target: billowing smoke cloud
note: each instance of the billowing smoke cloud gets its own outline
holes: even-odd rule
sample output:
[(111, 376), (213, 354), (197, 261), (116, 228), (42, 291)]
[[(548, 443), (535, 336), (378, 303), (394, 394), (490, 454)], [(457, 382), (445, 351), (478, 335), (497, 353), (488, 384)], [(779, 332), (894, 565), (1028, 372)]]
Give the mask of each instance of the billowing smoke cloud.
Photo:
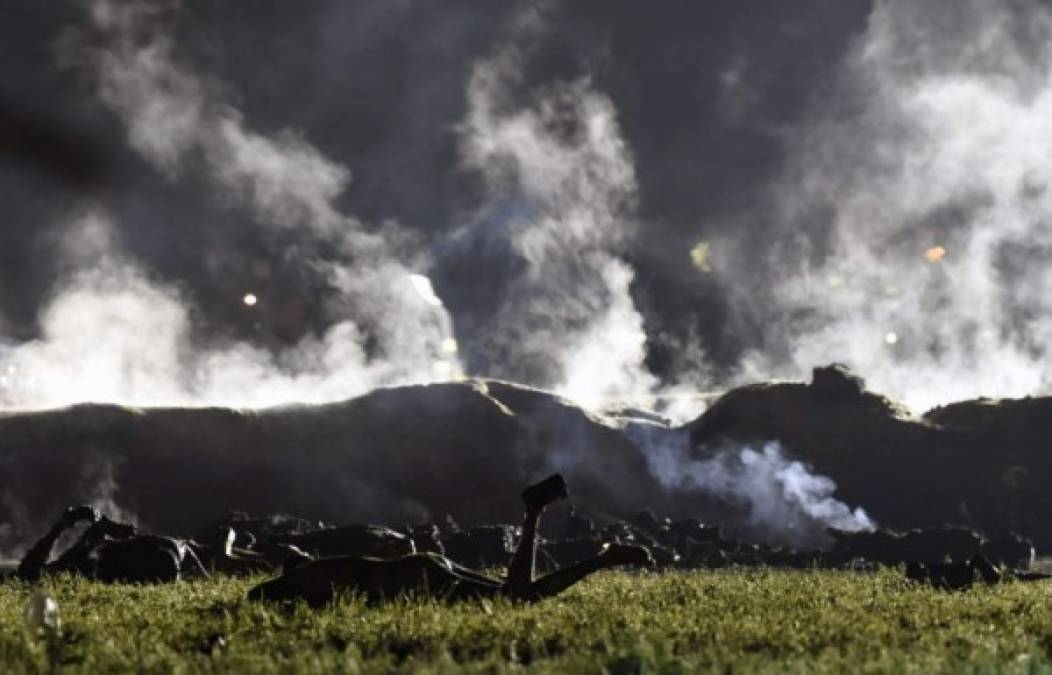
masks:
[[(159, 170), (173, 179), (188, 168), (203, 170), (212, 189), (235, 206), (250, 209), (260, 227), (296, 229), (296, 247), (326, 252), (313, 258), (293, 251), (337, 293), (325, 310), (328, 321), (320, 335), (309, 335), (290, 348), (272, 351), (246, 342), (202, 342), (193, 335), (193, 310), (177, 290), (158, 283), (123, 254), (108, 214), (97, 206), (70, 225), (61, 248), (71, 267), (70, 277), (40, 315), (40, 338), (6, 351), (0, 400), (7, 406), (30, 407), (94, 400), (134, 404), (184, 403), (259, 406), (296, 401), (326, 401), (351, 396), (379, 386), (431, 381), (455, 376), (460, 372), (449, 317), (426, 277), (414, 271), (428, 264), (407, 236), (391, 224), (369, 230), (357, 220), (340, 212), (335, 203), (350, 179), (346, 168), (327, 159), (291, 129), (269, 136), (249, 131), (238, 111), (222, 97), (217, 87), (177, 60), (167, 25), (177, 7), (142, 2), (118, 3), (101, 0), (89, 3), (90, 29), (66, 33), (59, 52), (68, 63), (86, 64), (100, 100), (126, 122), (129, 143)], [(242, 300), (248, 311), (268, 312), (267, 298), (247, 292)]]
[[(614, 105), (587, 77), (556, 82), (526, 95), (525, 73), (540, 34), (549, 29), (544, 12), (531, 8), (511, 21), (512, 39), (475, 67), (467, 87), (468, 112), (461, 126), (461, 166), (483, 180), (484, 200), (472, 223), (453, 233), (447, 256), (494, 256), (502, 266), (492, 302), (499, 309), (471, 326), (476, 338), (472, 355), (488, 374), (548, 387), (589, 408), (654, 404), (659, 381), (645, 366), (647, 337), (642, 316), (630, 292), (635, 272), (623, 256), (637, 229), (638, 189), (631, 151), (621, 134)], [(686, 420), (698, 413), (698, 405), (684, 407), (684, 398), (674, 411)]]
[(499, 373), (520, 381), (541, 381), (586, 404), (600, 405), (610, 398), (644, 393), (654, 381), (642, 368), (645, 334), (628, 290), (633, 271), (616, 255), (632, 225), (635, 178), (628, 149), (619, 134), (614, 107), (585, 80), (558, 84), (540, 94), (523, 110), (511, 104), (521, 82), (519, 50), (512, 48), (477, 66), (468, 87), (469, 113), (464, 126), (463, 163), (483, 175), (489, 203), (474, 228), (456, 234), (460, 237), (500, 237), (523, 266), (503, 290), (503, 306), (480, 331), (486, 336), (483, 348)]
[(1032, 3), (935, 2), (915, 3), (890, 0), (876, 6), (867, 31), (845, 63), (834, 94), (795, 142), (791, 161), (772, 201), (780, 223), (768, 262), (773, 294), (743, 281), (742, 305), (766, 318), (769, 343), (746, 359), (746, 379), (777, 374), (796, 376), (831, 356), (851, 363), (866, 375), (872, 388), (899, 397), (920, 411), (938, 403), (984, 395), (1018, 396), (1048, 391), (1047, 345), (1052, 334), (1049, 261), (1052, 244), (1048, 183), (1052, 170), (1047, 149), (1052, 108), (1052, 11)]
[[(65, 283), (49, 249), (69, 197), (31, 168), (81, 166), (75, 185), (97, 185), (101, 213), (113, 222), (113, 241), (152, 283), (176, 289), (190, 311), (193, 342), (238, 341), (281, 352), (307, 337), (319, 339), (348, 313), (328, 263), (360, 265), (374, 256), (350, 254), (339, 239), (355, 232), (353, 251), (377, 239), (379, 222), (401, 222), (396, 244), (389, 229), (378, 237), (406, 267), (428, 274), (452, 315), (466, 365), (473, 373), (524, 373), (532, 383), (556, 387), (583, 380), (560, 364), (601, 364), (610, 381), (580, 395), (647, 389), (655, 378), (694, 389), (736, 367), (740, 353), (763, 336), (769, 313), (758, 311), (736, 322), (726, 305), (737, 280), (715, 273), (726, 250), (716, 245), (708, 271), (699, 271), (688, 254), (699, 238), (716, 239), (724, 215), (751, 198), (779, 167), (787, 134), (814, 90), (830, 91), (826, 78), (870, 9), (866, 0), (769, 5), (760, 13), (738, 3), (667, 3), (649, 6), (625, 0), (491, 4), (320, 0), (309, 5), (239, 8), (228, 3), (106, 2), (63, 1), (29, 6), (4, 34), (11, 53), (0, 67), (17, 89), (0, 88), (0, 150), (14, 135), (9, 120), (34, 120), (51, 133), (16, 150), (32, 160), (0, 168), (0, 182), (13, 223), (0, 232), (0, 330), (21, 340), (40, 336), (39, 312)], [(542, 271), (508, 229), (552, 230), (543, 221), (604, 224), (597, 238), (570, 237), (552, 276), (582, 287), (555, 316), (593, 326), (616, 324), (618, 330), (589, 332), (607, 340), (607, 350), (588, 350), (582, 359), (536, 357), (518, 366), (501, 357), (506, 338), (489, 339), (509, 287), (527, 286), (524, 270)], [(554, 155), (613, 173), (590, 177), (580, 170), (569, 186), (533, 187), (542, 163), (510, 153), (471, 139), (528, 125)], [(501, 163), (530, 165), (534, 179), (501, 178)], [(352, 313), (371, 357), (376, 340), (358, 311)], [(557, 341), (583, 343), (584, 327), (567, 325)], [(250, 292), (259, 298), (258, 311), (246, 311), (235, 300)], [(637, 362), (642, 349), (646, 368), (628, 376), (617, 364)], [(757, 217), (732, 223), (763, 238)], [(603, 141), (577, 138), (581, 129), (602, 131)], [(434, 267), (412, 254), (431, 249)], [(600, 126), (584, 118), (595, 110), (606, 120)], [(596, 188), (591, 195), (573, 196), (582, 185)], [(54, 71), (55, 51), (66, 71)], [(53, 142), (81, 136), (86, 143)]]
[[(8, 355), (8, 367), (33, 379), (11, 379), (4, 398), (9, 405), (51, 405), (89, 399), (141, 404), (194, 403), (249, 405), (338, 399), (380, 386), (454, 377), (461, 371), (451, 321), (426, 277), (412, 271), (430, 266), (426, 254), (409, 233), (391, 222), (374, 229), (341, 212), (336, 203), (351, 181), (348, 169), (326, 158), (293, 129), (264, 134), (253, 132), (220, 83), (199, 74), (177, 54), (172, 26), (181, 17), (178, 3), (117, 3), (101, 0), (87, 3), (88, 27), (66, 32), (59, 43), (59, 60), (83, 73), (100, 101), (125, 123), (129, 145), (172, 182), (192, 173), (219, 199), (249, 212), (258, 228), (295, 230), (291, 253), (336, 295), (325, 304), (325, 329), (284, 350), (269, 350), (249, 343), (198, 339), (188, 298), (150, 279), (122, 250), (112, 227), (103, 244), (84, 249), (81, 224), (72, 227), (65, 250), (82, 263), (40, 316), (41, 338)], [(462, 332), (480, 373), (551, 387), (588, 407), (651, 404), (659, 380), (647, 370), (645, 322), (630, 293), (634, 272), (622, 255), (636, 228), (637, 187), (631, 154), (620, 132), (613, 103), (585, 78), (558, 81), (523, 98), (526, 65), (538, 38), (550, 29), (546, 12), (532, 8), (513, 16), (505, 27), (510, 40), (476, 65), (466, 86), (467, 113), (458, 130), (461, 170), (481, 178), (484, 198), (469, 222), (440, 246), (441, 255), (471, 254), (479, 239), (499, 248), (500, 264), (514, 267), (499, 290), (498, 309)], [(669, 411), (685, 420), (698, 412), (697, 399), (676, 398)], [(267, 299), (245, 290), (244, 302), (249, 311), (268, 312)], [(91, 228), (105, 231), (108, 214), (96, 207)], [(67, 379), (82, 383), (76, 387), (54, 387)], [(147, 335), (136, 328), (144, 324), (157, 327)]]
[[(115, 215), (95, 203), (68, 228), (63, 241), (69, 274), (39, 318), (40, 337), (6, 353), (5, 406), (51, 406), (90, 399), (141, 405), (171, 403), (258, 406), (292, 401), (317, 402), (347, 397), (375, 387), (455, 377), (461, 371), (457, 353), (463, 348), (471, 372), (549, 387), (589, 408), (671, 402), (666, 411), (685, 420), (697, 413), (699, 399), (678, 395), (677, 380), (695, 385), (703, 379), (704, 352), (689, 329), (676, 342), (678, 373), (662, 380), (648, 368), (646, 322), (632, 293), (636, 275), (628, 256), (640, 230), (638, 184), (633, 154), (622, 132), (615, 103), (589, 75), (576, 73), (535, 86), (528, 75), (544, 37), (553, 30), (549, 7), (512, 14), (496, 47), (473, 66), (465, 86), (465, 113), (456, 130), (459, 171), (478, 180), (480, 197), (461, 226), (432, 244), (447, 271), (461, 258), (491, 259), (496, 272), (473, 282), (494, 311), (455, 317), (460, 341), (454, 340), (452, 320), (425, 273), (430, 264), (424, 243), (393, 222), (373, 227), (347, 214), (338, 204), (351, 182), (350, 170), (326, 157), (295, 129), (256, 132), (224, 84), (198, 72), (177, 48), (173, 25), (182, 17), (178, 3), (88, 1), (88, 26), (66, 32), (58, 44), (61, 61), (83, 75), (97, 99), (123, 122), (129, 146), (170, 182), (193, 179), (230, 209), (247, 213), (255, 227), (290, 246), (289, 256), (325, 282), (324, 328), (280, 349), (196, 332), (194, 304), (178, 288), (159, 282), (123, 250)], [(819, 542), (825, 525), (851, 529), (868, 525), (866, 518), (832, 499), (833, 482), (814, 476), (771, 446), (762, 451), (727, 450), (704, 462), (655, 450), (650, 467), (670, 489), (702, 490), (746, 507), (752, 535), (795, 544)], [(244, 289), (245, 311), (268, 312), (268, 298)], [(113, 493), (111, 470), (100, 473), (99, 500)], [(214, 266), (223, 269), (224, 256), (208, 250)]]
[[(1052, 12), (1033, 3), (930, 2), (826, 3), (773, 7), (761, 18), (711, 2), (640, 9), (636, 2), (524, 4), (484, 16), (455, 4), (441, 32), (471, 39), (449, 62), (417, 47), (411, 30), (435, 17), (420, 3), (338, 3), (296, 13), (336, 26), (319, 52), (331, 82), (345, 77), (344, 24), (324, 19), (349, 15), (362, 53), (352, 66), (378, 62), (365, 96), (389, 92), (367, 123), (341, 137), (342, 112), (317, 112), (286, 92), (312, 54), (309, 40), (288, 61), (265, 64), (279, 96), (241, 89), (238, 68), (220, 73), (203, 48), (176, 37), (189, 15), (177, 3), (86, 1), (86, 26), (63, 33), (57, 51), (126, 134), (128, 145), (173, 187), (164, 202), (148, 191), (136, 209), (127, 194), (79, 206), (62, 238), (62, 276), (39, 313), (36, 340), (0, 345), (0, 405), (48, 406), (89, 399), (134, 403), (213, 403), (250, 406), (343, 398), (377, 386), (454, 378), (461, 370), (552, 388), (591, 408), (649, 402), (656, 395), (779, 376), (802, 377), (816, 364), (840, 359), (858, 368), (871, 386), (920, 408), (962, 397), (1043, 393), (1049, 385), (1048, 159)], [(774, 452), (734, 449), (681, 474), (722, 476), (738, 493), (803, 494), (754, 509), (788, 528), (860, 518), (825, 502), (832, 488)], [(187, 248), (209, 275), (183, 277), (161, 264), (180, 237), (143, 226), (177, 222), (193, 209), (162, 213), (185, 194), (214, 202), (208, 218), (186, 224)], [(355, 177), (342, 162), (371, 134), (382, 171)], [(239, 327), (278, 323), (296, 327), (276, 342), (223, 329), (222, 312), (237, 314)], [(279, 266), (298, 280), (292, 303), (240, 280), (276, 278)], [(374, 33), (407, 49), (370, 52)], [(669, 397), (689, 418), (697, 398)], [(267, 254), (240, 262), (239, 245)], [(233, 302), (208, 304), (210, 292), (227, 294)], [(832, 38), (815, 26), (835, 25)]]

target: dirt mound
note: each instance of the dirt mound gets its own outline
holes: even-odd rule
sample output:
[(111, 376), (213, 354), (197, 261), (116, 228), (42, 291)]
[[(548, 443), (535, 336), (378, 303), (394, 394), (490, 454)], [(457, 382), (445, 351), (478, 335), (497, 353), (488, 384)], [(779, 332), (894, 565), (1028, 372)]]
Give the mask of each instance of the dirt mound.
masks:
[(156, 531), (190, 535), (220, 514), (239, 509), (251, 513), (288, 512), (327, 522), (423, 523), (450, 515), (467, 526), (519, 520), (519, 488), (557, 470), (567, 476), (574, 501), (598, 516), (624, 518), (647, 507), (675, 517), (695, 517), (734, 529), (733, 519), (748, 516), (742, 509), (663, 477), (663, 485), (652, 470), (653, 451), (665, 443), (681, 443), (690, 457), (703, 459), (716, 448), (754, 448), (777, 439), (789, 454), (837, 483), (835, 497), (853, 507), (862, 506), (883, 526), (904, 529), (955, 523), (979, 529), (992, 536), (1009, 528), (1032, 538), (1040, 550), (1052, 549), (1052, 533), (1042, 525), (1052, 513), (1052, 494), (1039, 489), (1052, 473), (1052, 399), (980, 400), (952, 404), (918, 417), (896, 402), (866, 390), (863, 381), (843, 366), (816, 368), (813, 383), (764, 383), (730, 390), (694, 422), (676, 429), (638, 416), (598, 416), (548, 392), (499, 381), (481, 380), (377, 390), (356, 399), (319, 406), (295, 406), (256, 411), (220, 409), (132, 409), (99, 405), (0, 416), (0, 551), (10, 553), (43, 530), (68, 504), (90, 502)]
[(688, 427), (695, 449), (778, 439), (796, 457), (808, 462), (816, 473), (831, 477), (837, 484), (837, 497), (848, 503), (863, 505), (878, 522), (897, 528), (927, 527), (944, 523), (961, 523), (992, 533), (1012, 528), (1034, 538), (1040, 549), (1052, 548), (1052, 535), (1042, 524), (1052, 513), (1052, 495), (1036, 488), (1052, 473), (1052, 398), (966, 401), (938, 408), (918, 417), (898, 403), (864, 389), (858, 376), (839, 368), (816, 369), (812, 383), (771, 383), (746, 386), (728, 392)]
[(381, 389), (342, 403), (251, 411), (219, 409), (129, 409), (112, 406), (82, 405), (60, 410), (0, 416), (0, 474), (6, 479), (0, 506), (0, 551), (39, 533), (67, 504), (87, 501), (132, 516), (153, 530), (189, 534), (221, 513), (235, 509), (252, 512), (288, 511), (313, 519), (336, 522), (422, 522), (448, 513), (465, 524), (515, 521), (521, 516), (518, 495), (521, 486), (556, 470), (569, 477), (576, 497), (604, 507), (632, 509), (660, 501), (661, 487), (648, 475), (645, 459), (616, 427), (547, 392), (490, 380)]

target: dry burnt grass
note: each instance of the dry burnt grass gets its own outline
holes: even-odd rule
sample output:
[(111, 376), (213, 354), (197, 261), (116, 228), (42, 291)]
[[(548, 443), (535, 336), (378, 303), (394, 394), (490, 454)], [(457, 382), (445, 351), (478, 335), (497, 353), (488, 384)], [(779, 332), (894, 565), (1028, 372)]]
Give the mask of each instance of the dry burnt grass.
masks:
[(654, 574), (604, 573), (555, 599), (532, 606), (513, 606), (499, 602), (445, 606), (426, 601), (407, 601), (371, 608), (350, 597), (325, 612), (264, 606), (243, 601), (245, 590), (257, 580), (220, 579), (155, 587), (107, 586), (66, 578), (47, 582), (61, 607), (62, 625), (58, 634), (37, 634), (22, 619), (32, 589), (20, 583), (0, 584), (0, 670), (7, 672), (362, 672), (556, 672), (560, 673), (711, 672), (1052, 672), (1052, 583), (1013, 584), (952, 594), (908, 585), (896, 569), (875, 574), (751, 570)]

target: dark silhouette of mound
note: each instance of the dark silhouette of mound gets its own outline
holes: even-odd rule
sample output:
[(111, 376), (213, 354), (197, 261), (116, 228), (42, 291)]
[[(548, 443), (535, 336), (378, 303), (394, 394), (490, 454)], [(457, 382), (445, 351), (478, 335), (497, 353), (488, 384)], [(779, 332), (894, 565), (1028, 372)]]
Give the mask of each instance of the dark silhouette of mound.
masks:
[(879, 523), (898, 528), (927, 527), (944, 523), (962, 523), (994, 534), (1010, 528), (1032, 537), (1040, 550), (1052, 547), (1052, 532), (1042, 525), (1052, 513), (1052, 494), (1039, 487), (1052, 473), (1052, 397), (1005, 400), (978, 399), (939, 407), (917, 418), (899, 403), (865, 390), (861, 379), (837, 364), (816, 370), (812, 383), (779, 383), (750, 385), (729, 391), (688, 427), (694, 448), (778, 438), (793, 456), (809, 463), (815, 472), (835, 479), (838, 498), (850, 504), (861, 504)]
[(894, 402), (865, 390), (863, 381), (840, 365), (816, 369), (812, 383), (753, 384), (730, 391), (694, 422), (676, 429), (645, 417), (593, 415), (549, 392), (498, 381), (478, 380), (377, 390), (349, 401), (317, 406), (293, 406), (257, 411), (218, 409), (131, 409), (105, 405), (82, 405), (60, 410), (0, 415), (0, 549), (12, 553), (35, 537), (70, 503), (91, 502), (134, 517), (152, 531), (189, 535), (231, 509), (257, 513), (283, 512), (326, 522), (424, 523), (449, 515), (467, 525), (514, 522), (519, 518), (518, 487), (557, 471), (575, 486), (572, 500), (597, 518), (622, 519), (647, 508), (672, 516), (722, 524), (730, 533), (741, 536), (749, 504), (734, 506), (696, 489), (666, 487), (651, 471), (648, 456), (654, 444), (674, 438), (700, 459), (718, 450), (778, 440), (792, 457), (837, 482), (835, 497), (851, 506), (863, 506), (881, 526), (905, 530), (954, 523), (980, 529), (992, 537), (1010, 528), (1033, 539), (1039, 550), (1052, 549), (1052, 532), (1041, 525), (1052, 512), (1052, 494), (1039, 488), (1052, 472), (1052, 399), (976, 400), (945, 406), (918, 418)]
[(650, 476), (644, 456), (614, 425), (549, 393), (500, 382), (474, 381), (377, 390), (349, 401), (319, 406), (295, 406), (256, 411), (220, 409), (130, 409), (105, 405), (80, 405), (61, 410), (0, 415), (0, 475), (5, 476), (0, 507), (0, 547), (10, 549), (32, 538), (70, 502), (87, 501), (123, 511), (154, 531), (190, 533), (231, 508), (258, 513), (282, 511), (308, 518), (336, 522), (421, 522), (448, 513), (465, 524), (514, 521), (519, 517), (518, 487), (557, 469), (573, 479), (576, 497), (596, 506), (630, 510), (653, 504), (669, 505), (658, 482)]

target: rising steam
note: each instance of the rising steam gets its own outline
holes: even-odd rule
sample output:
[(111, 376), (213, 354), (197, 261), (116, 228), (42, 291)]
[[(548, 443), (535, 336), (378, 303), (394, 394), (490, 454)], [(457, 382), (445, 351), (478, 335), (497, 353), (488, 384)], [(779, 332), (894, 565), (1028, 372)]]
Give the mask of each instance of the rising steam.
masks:
[[(394, 223), (374, 228), (342, 212), (336, 204), (351, 179), (349, 170), (325, 157), (294, 129), (265, 135), (252, 130), (221, 84), (199, 73), (179, 57), (170, 26), (180, 17), (178, 4), (97, 0), (87, 3), (89, 26), (66, 32), (59, 44), (60, 61), (86, 75), (100, 101), (125, 123), (129, 145), (172, 181), (194, 171), (224, 201), (251, 214), (259, 228), (295, 229), (303, 265), (321, 274), (340, 299), (326, 306), (328, 329), (277, 353), (246, 342), (201, 343), (193, 331), (193, 309), (177, 289), (162, 286), (125, 255), (104, 208), (97, 205), (71, 223), (66, 249), (73, 271), (41, 315), (41, 339), (9, 351), (4, 362), (14, 375), (0, 392), (6, 406), (43, 407), (90, 399), (136, 404), (176, 403), (251, 406), (344, 398), (380, 386), (424, 382), (459, 376), (462, 370), (452, 320), (426, 275), (430, 255)], [(466, 88), (467, 113), (459, 129), (462, 170), (482, 178), (486, 197), (476, 216), (440, 247), (449, 250), (479, 237), (498, 241), (521, 266), (504, 287), (499, 310), (460, 340), (484, 362), (478, 373), (548, 386), (590, 408), (651, 403), (659, 382), (644, 366), (646, 333), (630, 292), (634, 272), (621, 255), (636, 226), (637, 186), (630, 152), (619, 131), (614, 105), (585, 78), (555, 84), (516, 106), (532, 39), (548, 28), (542, 12), (526, 11), (514, 16), (507, 27), (509, 40), (475, 66)], [(697, 401), (679, 397), (672, 412), (684, 420), (698, 413)], [(268, 312), (267, 299), (249, 291), (242, 298), (247, 311)], [(81, 244), (84, 230), (106, 233), (87, 256)], [(338, 253), (312, 257), (301, 252), (322, 249)]]
[[(499, 309), (476, 329), (474, 349), (481, 354), (492, 375), (551, 388), (589, 409), (624, 405), (652, 406), (663, 391), (657, 378), (645, 367), (647, 334), (630, 290), (635, 272), (623, 256), (637, 229), (638, 188), (630, 149), (620, 133), (615, 105), (585, 78), (555, 84), (533, 93), (525, 107), (514, 105), (525, 87), (523, 71), (537, 33), (547, 29), (543, 16), (529, 10), (513, 20), (513, 38), (489, 58), (475, 65), (467, 89), (468, 113), (462, 125), (461, 162), (464, 169), (482, 176), (487, 196), (475, 222), (453, 233), (454, 248), (483, 240), (483, 250), (496, 250), (518, 263), (517, 271), (504, 283)], [(699, 402), (679, 398), (666, 411), (683, 421), (698, 415)]]
[[(95, 1), (88, 3), (90, 28), (65, 34), (59, 54), (65, 63), (86, 65), (99, 99), (125, 122), (131, 147), (171, 179), (198, 167), (214, 190), (234, 206), (250, 210), (261, 228), (296, 228), (301, 246), (324, 247), (336, 253), (303, 262), (322, 274), (341, 299), (327, 308), (328, 328), (278, 353), (243, 342), (202, 344), (193, 339), (192, 309), (176, 289), (159, 284), (123, 254), (106, 210), (95, 204), (71, 222), (62, 249), (73, 271), (41, 314), (41, 338), (5, 351), (0, 401), (7, 407), (48, 407), (82, 401), (106, 401), (136, 405), (172, 404), (262, 406), (295, 401), (317, 402), (349, 397), (379, 386), (442, 380), (459, 375), (450, 319), (425, 276), (411, 270), (427, 268), (427, 257), (405, 245), (406, 238), (393, 226), (369, 230), (359, 221), (341, 213), (335, 203), (351, 178), (346, 168), (329, 160), (291, 129), (270, 136), (250, 131), (239, 112), (213, 84), (179, 61), (166, 26), (173, 10), (164, 3)], [(268, 312), (266, 300), (249, 292), (244, 303), (249, 311)]]
[[(380, 387), (458, 378), (463, 375), (497, 376), (552, 389), (590, 409), (667, 402), (678, 422), (697, 415), (699, 400), (682, 394), (751, 380), (805, 376), (815, 364), (844, 360), (865, 375), (872, 387), (922, 410), (939, 403), (982, 395), (1023, 395), (1047, 391), (1052, 375), (1046, 364), (1052, 333), (1052, 191), (1052, 165), (1044, 141), (1052, 137), (1052, 15), (1047, 7), (950, 0), (878, 2), (865, 29), (805, 119), (771, 132), (785, 138), (780, 178), (690, 249), (675, 252), (729, 297), (728, 334), (752, 325), (762, 337), (717, 383), (709, 380), (705, 349), (687, 328), (675, 346), (682, 369), (673, 385), (647, 368), (648, 322), (632, 291), (638, 279), (630, 256), (645, 231), (636, 161), (614, 100), (595, 75), (581, 71), (537, 86), (528, 69), (552, 23), (548, 5), (511, 12), (501, 34), (456, 85), (463, 88), (463, 115), (452, 134), (458, 176), (474, 181), (478, 201), (427, 236), (394, 222), (355, 217), (347, 205), (352, 172), (297, 129), (272, 130), (238, 105), (237, 93), (182, 54), (172, 28), (183, 16), (178, 2), (89, 0), (86, 25), (64, 32), (57, 49), (61, 63), (84, 77), (95, 99), (120, 120), (135, 153), (171, 182), (194, 178), (216, 200), (249, 219), (284, 258), (321, 280), (323, 325), (291, 345), (266, 345), (197, 331), (197, 309), (183, 288), (161, 282), (120, 240), (128, 228), (100, 197), (72, 212), (60, 250), (66, 271), (39, 317), (38, 340), (0, 343), (0, 408), (47, 407), (88, 400), (140, 405), (166, 404), (255, 406), (339, 400)], [(834, 484), (786, 458), (779, 447), (718, 449), (704, 459), (689, 457), (684, 446), (650, 447), (650, 469), (672, 489), (700, 489), (744, 506), (759, 537), (817, 543), (825, 526), (854, 529), (872, 526), (864, 514), (832, 499)], [(441, 274), (468, 268), (460, 289), (493, 310), (452, 315)], [(727, 77), (726, 118), (747, 113), (751, 85), (744, 59)], [(248, 314), (276, 311), (265, 293), (245, 287), (232, 295), (231, 305)]]
[[(200, 69), (175, 35), (185, 15), (178, 2), (85, 0), (85, 25), (64, 30), (56, 48), (61, 65), (82, 75), (95, 99), (122, 120), (130, 147), (171, 181), (195, 180), (217, 200), (251, 218), (261, 233), (286, 233), (267, 251), (322, 279), (321, 323), (300, 345), (264, 346), (202, 336), (185, 289), (164, 286), (145, 263), (122, 252), (121, 235), (136, 223), (114, 222), (103, 265), (80, 256), (54, 288), (35, 353), (46, 352), (63, 320), (54, 313), (87, 303), (108, 273), (172, 300), (184, 317), (159, 316), (157, 325), (184, 324), (167, 357), (158, 356), (153, 390), (183, 402), (250, 404), (346, 396), (382, 384), (425, 381), (461, 372), (502, 376), (556, 389), (594, 408), (615, 402), (640, 403), (663, 391), (644, 361), (654, 344), (673, 344), (675, 353), (696, 353), (676, 384), (695, 390), (778, 376), (802, 377), (816, 362), (848, 361), (874, 386), (919, 408), (974, 395), (1020, 395), (1047, 390), (1048, 297), (1048, 168), (1041, 142), (1048, 136), (1051, 12), (1042, 5), (936, 1), (920, 4), (891, 0), (877, 3), (834, 79), (816, 84), (809, 116), (768, 130), (785, 152), (783, 171), (767, 192), (705, 224), (706, 238), (688, 250), (667, 252), (694, 264), (728, 304), (727, 341), (736, 345), (711, 372), (690, 328), (659, 336), (650, 312), (668, 314), (667, 308), (643, 306), (632, 297), (641, 275), (628, 263), (651, 223), (640, 222), (640, 177), (615, 95), (586, 67), (539, 79), (531, 65), (560, 25), (555, 2), (505, 12), (495, 40), (451, 88), (463, 92), (463, 117), (449, 133), (460, 156), (454, 172), (478, 180), (479, 200), (439, 225), (431, 242), (394, 222), (364, 223), (345, 208), (351, 172), (312, 144), (306, 131), (269, 127), (239, 107), (236, 87)], [(44, 406), (85, 396), (128, 402), (155, 402), (112, 382), (91, 392), (93, 378), (78, 376), (77, 358), (59, 368), (52, 357), (79, 351), (57, 346), (47, 361), (82, 385), (53, 396), (19, 363), (6, 363), (4, 405)], [(746, 52), (720, 55), (722, 91), (712, 103), (723, 121), (755, 116), (765, 83)], [(69, 217), (77, 230), (86, 216), (102, 222), (118, 218), (101, 199)], [(232, 293), (258, 314), (278, 311), (254, 288)], [(459, 261), (488, 259), (454, 284), (440, 281)], [(243, 385), (230, 400), (212, 383), (225, 377)], [(221, 251), (206, 252), (218, 278), (228, 271)], [(573, 46), (585, 63), (592, 45), (583, 36)], [(431, 298), (412, 278), (436, 277)], [(469, 299), (435, 304), (446, 291)], [(472, 315), (472, 301), (481, 296), (487, 308)], [(65, 291), (77, 292), (80, 305), (64, 301)], [(140, 310), (128, 323), (152, 323)]]
[[(867, 30), (845, 63), (834, 95), (802, 132), (776, 197), (779, 245), (771, 252), (775, 291), (764, 319), (769, 339), (765, 349), (746, 358), (745, 379), (778, 374), (797, 377), (831, 354), (865, 373), (874, 389), (902, 399), (919, 411), (940, 403), (983, 395), (1018, 396), (1047, 391), (1050, 381), (1047, 350), (1052, 333), (1049, 260), (1052, 253), (1050, 162), (1045, 141), (1052, 137), (1052, 15), (1046, 6), (970, 2), (914, 2), (891, 0), (876, 5)], [(743, 280), (740, 288), (753, 294), (751, 308), (763, 291)]]
[[(631, 227), (635, 179), (627, 148), (619, 135), (612, 104), (583, 81), (566, 84), (544, 93), (528, 109), (503, 112), (516, 84), (515, 52), (508, 52), (478, 66), (468, 87), (469, 115), (465, 126), (464, 163), (485, 176), (492, 210), (514, 214), (507, 224), (481, 219), (475, 228), (501, 228), (513, 252), (525, 266), (506, 288), (506, 302), (482, 331), (487, 335), (485, 349), (501, 374), (520, 381), (539, 380), (589, 407), (599, 407), (609, 399), (645, 395), (656, 381), (642, 367), (645, 338), (640, 317), (628, 293), (633, 271), (616, 255)], [(465, 230), (458, 237), (494, 236)]]

